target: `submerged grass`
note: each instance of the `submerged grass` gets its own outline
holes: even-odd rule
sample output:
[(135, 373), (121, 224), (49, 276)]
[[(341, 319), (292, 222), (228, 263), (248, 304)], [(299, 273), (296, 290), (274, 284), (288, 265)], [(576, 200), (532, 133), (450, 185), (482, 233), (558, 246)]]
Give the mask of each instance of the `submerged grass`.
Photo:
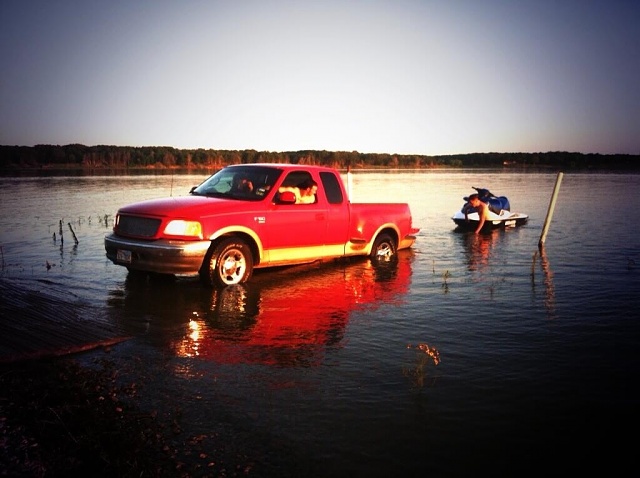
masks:
[(163, 431), (153, 417), (140, 412), (129, 401), (135, 394), (135, 387), (123, 387), (116, 384), (114, 370), (105, 362), (98, 370), (82, 368), (71, 359), (36, 361), (2, 366), (0, 370), (0, 459), (7, 476), (69, 476), (73, 475), (102, 476), (175, 476), (176, 465), (163, 440)]
[(0, 476), (43, 477), (71, 476), (122, 477), (246, 476), (254, 469), (248, 458), (235, 450), (224, 450), (223, 456), (216, 456), (216, 442), (223, 442), (220, 437), (197, 438), (177, 436), (176, 427), (161, 424), (155, 412), (143, 412), (136, 405), (138, 391), (135, 383), (121, 384), (114, 364), (104, 359), (91, 368), (81, 366), (70, 357), (45, 361), (30, 361), (0, 366)]
[[(35, 293), (28, 287), (0, 281), (2, 308), (0, 355), (0, 477), (54, 477), (81, 476), (104, 477), (179, 477), (286, 476), (298, 476), (295, 460), (293, 470), (285, 468), (292, 462), (275, 456), (272, 436), (256, 433), (252, 422), (237, 421), (233, 408), (229, 414), (218, 408), (209, 411), (206, 433), (189, 434), (181, 424), (184, 403), (179, 400), (158, 401), (158, 397), (147, 395), (155, 378), (135, 357), (119, 360), (100, 334), (96, 335), (89, 322), (77, 323), (76, 318), (84, 316), (88, 310), (74, 300), (67, 301), (47, 283), (47, 294)], [(73, 352), (87, 350), (86, 341), (91, 341), (91, 352), (81, 355)], [(162, 412), (152, 408), (161, 404)], [(278, 443), (275, 452), (285, 447)], [(287, 452), (284, 458), (295, 455)], [(99, 350), (94, 344), (103, 344)]]

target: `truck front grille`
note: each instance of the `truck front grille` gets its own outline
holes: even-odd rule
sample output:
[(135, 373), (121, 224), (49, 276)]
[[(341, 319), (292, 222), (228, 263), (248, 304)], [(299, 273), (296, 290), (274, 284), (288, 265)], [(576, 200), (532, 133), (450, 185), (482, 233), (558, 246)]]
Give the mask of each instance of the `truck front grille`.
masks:
[(154, 237), (157, 233), (159, 227), (161, 223), (161, 219), (132, 216), (121, 215), (118, 222), (117, 231), (118, 234), (142, 237)]

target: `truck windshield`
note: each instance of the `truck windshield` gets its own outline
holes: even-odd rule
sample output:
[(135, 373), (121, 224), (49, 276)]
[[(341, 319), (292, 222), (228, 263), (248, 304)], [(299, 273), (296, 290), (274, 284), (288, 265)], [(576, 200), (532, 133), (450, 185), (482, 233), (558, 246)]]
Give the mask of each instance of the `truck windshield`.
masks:
[(191, 191), (191, 194), (207, 196), (224, 197), (233, 199), (244, 200), (258, 201), (266, 197), (282, 172), (280, 169), (267, 167), (229, 166), (217, 172), (208, 178), (202, 183)]

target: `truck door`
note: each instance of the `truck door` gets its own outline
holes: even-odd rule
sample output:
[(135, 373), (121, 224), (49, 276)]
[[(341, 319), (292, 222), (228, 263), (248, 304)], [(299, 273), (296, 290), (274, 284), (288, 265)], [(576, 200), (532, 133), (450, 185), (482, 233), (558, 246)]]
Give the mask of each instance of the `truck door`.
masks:
[[(321, 257), (327, 231), (327, 204), (322, 186), (318, 183), (315, 202), (308, 204), (282, 204), (277, 199), (279, 194), (275, 195), (276, 200), (270, 205), (265, 217), (263, 230), (263, 247), (269, 251), (268, 262), (273, 263), (311, 258)], [(308, 171), (292, 171), (286, 177), (280, 187), (296, 187), (306, 180), (313, 179)]]

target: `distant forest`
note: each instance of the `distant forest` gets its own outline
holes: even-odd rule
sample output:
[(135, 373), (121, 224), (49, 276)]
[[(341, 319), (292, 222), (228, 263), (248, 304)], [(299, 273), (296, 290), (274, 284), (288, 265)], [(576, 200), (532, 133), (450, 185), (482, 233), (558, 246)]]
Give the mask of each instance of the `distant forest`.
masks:
[(477, 153), (429, 156), (425, 155), (410, 155), (308, 150), (288, 152), (264, 152), (249, 150), (179, 149), (171, 147), (138, 147), (70, 144), (70, 145), (0, 146), (0, 171), (8, 172), (26, 170), (52, 170), (67, 169), (128, 171), (149, 169), (214, 170), (230, 164), (269, 163), (283, 163), (330, 166), (339, 169), (353, 168), (408, 169), (481, 167), (552, 168), (556, 170), (640, 170), (640, 155), (613, 154), (609, 155), (566, 152), (522, 153)]

